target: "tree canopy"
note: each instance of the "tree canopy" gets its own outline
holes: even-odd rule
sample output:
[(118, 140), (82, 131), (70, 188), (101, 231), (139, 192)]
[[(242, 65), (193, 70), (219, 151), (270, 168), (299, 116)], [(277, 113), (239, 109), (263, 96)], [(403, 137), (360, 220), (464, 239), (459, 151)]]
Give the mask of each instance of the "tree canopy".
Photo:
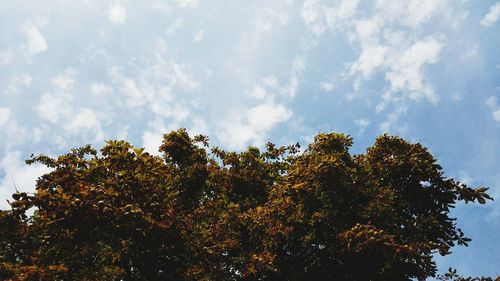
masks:
[[(364, 154), (352, 155), (349, 150), (353, 140), (342, 133), (318, 134), (305, 150), (296, 145), (279, 147), (269, 142), (263, 150), (252, 146), (240, 153), (209, 146), (207, 136), (190, 137), (184, 128), (164, 135), (159, 151), (161, 156), (154, 156), (124, 141), (109, 141), (98, 151), (87, 145), (55, 158), (34, 155), (27, 163), (41, 163), (53, 169), (38, 179), (35, 193), (18, 192), (12, 195), (11, 210), (0, 211), (0, 280), (422, 280), (437, 274), (433, 254), (449, 255), (455, 245), (467, 245), (470, 241), (458, 227), (450, 211), (458, 201), (484, 203), (490, 198), (485, 187), (472, 188), (444, 175), (441, 167), (425, 147), (388, 135), (380, 136)], [(441, 278), (451, 279), (459, 276), (451, 273)]]

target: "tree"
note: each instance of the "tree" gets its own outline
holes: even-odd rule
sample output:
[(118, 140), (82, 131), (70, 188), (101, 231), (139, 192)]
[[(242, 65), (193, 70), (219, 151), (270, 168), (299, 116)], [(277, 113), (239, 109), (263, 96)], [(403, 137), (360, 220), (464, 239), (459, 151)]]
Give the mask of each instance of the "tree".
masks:
[(35, 194), (14, 193), (10, 210), (0, 211), (0, 279), (5, 280), (402, 280), (423, 279), (436, 275), (436, 265), (432, 258), (433, 254), (447, 255), (455, 244), (467, 246), (469, 241), (448, 214), (458, 201), (485, 203), (490, 198), (485, 187), (471, 188), (444, 175), (441, 168), (426, 148), (389, 135), (380, 136), (365, 154), (352, 155), (348, 152), (353, 140), (344, 134), (319, 134), (302, 153), (298, 144), (280, 148), (269, 142), (263, 152), (253, 146), (240, 153), (209, 147), (206, 136), (190, 137), (184, 129), (165, 134), (160, 150), (161, 156), (154, 156), (124, 141), (109, 141), (99, 152), (88, 145), (55, 158), (34, 155), (27, 163), (41, 163), (53, 169), (38, 179)]

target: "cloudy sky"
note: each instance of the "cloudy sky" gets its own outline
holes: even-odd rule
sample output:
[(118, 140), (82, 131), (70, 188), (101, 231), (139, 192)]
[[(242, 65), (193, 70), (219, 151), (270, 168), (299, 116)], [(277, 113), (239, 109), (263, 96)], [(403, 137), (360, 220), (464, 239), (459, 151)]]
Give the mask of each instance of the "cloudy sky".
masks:
[(210, 136), (211, 143), (229, 149), (242, 149), (249, 145), (259, 146), (270, 140), (278, 144), (308, 143), (317, 132), (337, 131), (350, 134), (355, 141), (352, 153), (361, 153), (380, 134), (387, 132), (427, 146), (443, 166), (447, 175), (475, 186), (484, 185), (492, 188), (491, 192), (498, 200), (485, 206), (459, 205), (454, 212), (462, 229), (474, 240), (469, 248), (456, 248), (452, 256), (437, 259), (441, 270), (453, 265), (466, 274), (498, 274), (500, 217), (500, 3), (496, 0), (230, 0), (109, 1), (93, 0), (72, 1), (66, 0), (38, 1), (2, 0), (0, 15), (0, 208), (5, 208), (15, 185), (21, 190), (33, 190), (34, 180), (47, 170), (39, 166), (25, 166), (23, 160), (33, 154), (59, 155), (71, 148), (90, 143), (99, 148), (106, 139), (126, 139), (155, 153), (164, 132), (184, 126), (193, 134), (202, 133)]

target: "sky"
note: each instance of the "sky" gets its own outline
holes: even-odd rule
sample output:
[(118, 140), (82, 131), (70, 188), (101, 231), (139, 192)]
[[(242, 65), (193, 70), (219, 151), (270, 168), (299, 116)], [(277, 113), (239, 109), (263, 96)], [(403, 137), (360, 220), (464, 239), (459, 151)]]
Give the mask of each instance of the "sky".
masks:
[(23, 161), (33, 154), (58, 155), (89, 143), (98, 148), (108, 139), (124, 139), (155, 154), (165, 132), (184, 127), (192, 134), (208, 134), (211, 144), (227, 149), (241, 150), (250, 145), (259, 147), (269, 141), (282, 145), (300, 143), (306, 146), (318, 132), (343, 132), (355, 138), (352, 153), (363, 153), (381, 133), (389, 133), (426, 146), (442, 165), (446, 175), (475, 187), (486, 186), (497, 200), (485, 205), (459, 204), (453, 212), (458, 224), (473, 241), (469, 247), (453, 248), (453, 255), (436, 258), (440, 270), (446, 271), (449, 266), (457, 267), (464, 275), (499, 275), (500, 271), (500, 96), (500, 0), (245, 0), (232, 1), (208, 0), (131, 1), (73, 0), (1, 0), (0, 17), (0, 208), (8, 208), (7, 200), (16, 188), (32, 192), (37, 177), (50, 170), (41, 166), (26, 166)]

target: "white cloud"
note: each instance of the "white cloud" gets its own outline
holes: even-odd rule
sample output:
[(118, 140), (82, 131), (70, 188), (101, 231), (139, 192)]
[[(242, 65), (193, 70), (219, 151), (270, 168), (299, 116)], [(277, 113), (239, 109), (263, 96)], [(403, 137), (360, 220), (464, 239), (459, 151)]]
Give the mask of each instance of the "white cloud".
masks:
[(72, 103), (72, 96), (59, 92), (47, 93), (42, 96), (36, 108), (37, 112), (41, 119), (49, 122), (60, 127), (64, 130), (64, 134), (54, 136), (54, 142), (61, 144), (64, 144), (66, 139), (70, 137), (76, 136), (81, 140), (95, 142), (99, 142), (103, 140), (105, 136), (105, 133), (102, 128), (102, 119), (109, 117), (103, 113), (98, 113), (90, 108), (75, 108)]
[(304, 58), (296, 58), (292, 63), (292, 67), (290, 73), (290, 78), (289, 83), (286, 88), (285, 86), (284, 93), (284, 94), (290, 98), (294, 98), (296, 95), (298, 90), (299, 84), (299, 80), (300, 76), (305, 68), (305, 65)]
[[(354, 26), (356, 31), (355, 37), (363, 49), (356, 62), (351, 65), (350, 70), (351, 75), (359, 74), (365, 79), (370, 79), (373, 74), (378, 71), (384, 71), (386, 81), (389, 82), (390, 88), (382, 97), (383, 101), (377, 107), (377, 111), (382, 111), (385, 107), (385, 103), (394, 101), (396, 97), (395, 92), (400, 92), (412, 99), (418, 100), (424, 97), (434, 104), (440, 99), (435, 93), (433, 87), (426, 81), (423, 70), (425, 65), (432, 64), (436, 62), (443, 44), (431, 36), (424, 39), (416, 40), (405, 33), (400, 31), (380, 31), (386, 26), (384, 21), (378, 16), (372, 17), (374, 18), (357, 21)], [(359, 88), (359, 76), (354, 80)], [(387, 8), (389, 13), (391, 13), (391, 8)], [(413, 43), (408, 45), (408, 41)]]
[(199, 42), (203, 40), (204, 38), (204, 31), (202, 30), (200, 30), (196, 32), (195, 33), (193, 38), (194, 42)]
[(470, 46), (466, 47), (462, 56), (462, 59), (468, 59), (470, 58), (475, 59), (477, 56), (480, 48), (478, 44), (476, 43), (475, 43)]
[[(222, 61), (225, 65), (226, 69), (230, 69), (231, 76), (243, 83), (244, 88), (248, 87), (248, 83), (255, 80), (256, 75), (261, 76), (262, 67), (270, 66), (271, 60), (267, 59), (267, 55), (271, 49), (277, 47), (282, 43), (286, 33), (288, 22), (288, 17), (293, 15), (293, 8), (292, 1), (287, 0), (283, 1), (268, 1), (259, 9), (242, 9), (243, 12), (236, 21), (234, 26), (228, 29), (231, 33), (227, 35), (233, 43), (221, 48), (229, 48), (228, 50), (220, 49), (224, 53), (223, 57), (228, 56)], [(224, 22), (226, 19), (220, 19)], [(238, 26), (237, 30), (233, 29)], [(218, 54), (223, 54), (217, 51)]]
[(367, 127), (370, 123), (370, 121), (366, 119), (362, 118), (361, 119), (357, 119), (355, 120), (355, 124), (359, 127), (363, 129)]
[(359, 40), (362, 46), (368, 46), (366, 45), (376, 44), (378, 41), (378, 35), (379, 35), (384, 23), (377, 15), (372, 18), (359, 20), (360, 21), (355, 21), (354, 26)]
[(500, 122), (500, 106), (499, 106), (497, 97), (493, 96), (490, 96), (486, 101), (486, 105), (492, 109), (493, 110), (492, 115), (493, 119), (497, 122)]
[(496, 122), (500, 122), (500, 108), (496, 109), (498, 110), (493, 111), (492, 115), (494, 119)]
[(273, 26), (271, 22), (272, 21), (264, 20), (260, 19), (255, 21), (255, 26), (258, 31), (263, 32), (269, 32), (272, 30)]
[(445, 1), (441, 0), (413, 0), (409, 3), (408, 12), (408, 16), (404, 22), (411, 27), (415, 27), (420, 25), (426, 22), (442, 8), (444, 7)]
[[(62, 74), (50, 79), (54, 87), (53, 91), (44, 93), (38, 102), (35, 108), (41, 120), (43, 120), (58, 126), (64, 130), (64, 134), (53, 136), (54, 143), (64, 144), (66, 139), (69, 137), (77, 136), (81, 140), (96, 142), (102, 141), (105, 135), (100, 122), (108, 115), (100, 113), (88, 108), (81, 108), (74, 105), (74, 86), (76, 82), (76, 71), (71, 68), (67, 68)], [(98, 84), (94, 84), (90, 87), (93, 94), (102, 94), (102, 91), (108, 91), (109, 86)]]
[(35, 143), (39, 143), (41, 140), (43, 135), (43, 131), (39, 128), (35, 128), (31, 130), (31, 140)]
[(119, 1), (115, 1), (112, 5), (109, 6), (108, 13), (108, 19), (112, 24), (117, 25), (125, 24), (127, 16), (127, 11), (125, 7)]
[(23, 74), (16, 74), (11, 77), (9, 85), (6, 90), (6, 93), (10, 94), (14, 94), (18, 92), (19, 92), (20, 88), (25, 87), (29, 87), (31, 84), (33, 79), (32, 78), (30, 74), (25, 73)]
[(52, 83), (56, 86), (61, 90), (64, 91), (68, 91), (72, 90), (75, 82), (75, 78), (77, 74), (76, 70), (72, 68), (67, 68), (63, 73), (63, 74), (57, 76), (51, 79)]
[(247, 110), (246, 114), (242, 116), (238, 114), (233, 114), (232, 118), (228, 118), (229, 121), (222, 123), (222, 129), (219, 135), (219, 139), (226, 144), (232, 149), (241, 149), (248, 145), (261, 145), (264, 143), (266, 135), (272, 128), (278, 124), (286, 121), (292, 117), (292, 111), (281, 104), (275, 104), (271, 98), (265, 101), (265, 103), (258, 105)]
[(353, 122), (359, 127), (358, 134), (363, 134), (365, 130), (368, 126), (370, 123), (369, 119), (361, 118), (359, 119), (357, 119)]
[(13, 57), (13, 50), (12, 48), (8, 48), (0, 52), (0, 65), (5, 65), (9, 64)]
[(50, 169), (41, 165), (26, 165), (23, 160), (20, 151), (9, 151), (0, 161), (0, 168), (3, 172), (4, 176), (0, 181), (0, 209), (6, 209), (10, 207), (6, 201), (8, 199), (12, 201), (11, 195), (15, 192), (16, 187), (21, 192), (33, 192), (35, 188), (36, 179), (43, 174), (50, 172)]
[(382, 0), (378, 0), (376, 4), (378, 14), (387, 21), (396, 21), (403, 25), (411, 28), (415, 28), (429, 21), (431, 17), (435, 15), (440, 11), (444, 11), (446, 8), (446, 0), (416, 0), (402, 1)]
[(130, 125), (120, 125), (118, 129), (118, 131), (116, 135), (116, 139), (121, 140), (125, 140), (129, 139), (129, 135)]
[(63, 118), (71, 114), (71, 102), (72, 98), (69, 94), (48, 92), (43, 94), (36, 107), (39, 117), (43, 120), (48, 121), (52, 123), (57, 123)]
[(153, 87), (148, 83), (144, 86), (145, 90), (141, 90), (135, 80), (130, 78), (124, 77), (121, 73), (120, 69), (116, 67), (112, 67), (109, 72), (112, 83), (118, 87), (122, 94), (124, 94), (126, 98), (125, 101), (128, 107), (133, 108), (142, 106), (146, 104), (153, 99), (154, 93), (151, 88)]
[(127, 101), (126, 99), (127, 104), (131, 107), (136, 107), (144, 105), (147, 101), (147, 99), (145, 99), (145, 95), (147, 95), (147, 93), (140, 91), (136, 83), (133, 79), (126, 78), (123, 82), (122, 90), (125, 94), (127, 97)]
[(158, 150), (162, 143), (162, 137), (164, 132), (160, 131), (160, 132), (147, 131), (143, 133), (142, 138), (142, 147), (144, 147), (146, 152), (147, 152), (153, 155), (159, 155), (159, 154)]
[(52, 83), (55, 87), (54, 91), (44, 93), (36, 106), (36, 110), (41, 119), (53, 123), (57, 123), (64, 118), (66, 118), (73, 113), (72, 103), (73, 99), (72, 92), (75, 82), (76, 70), (68, 67), (63, 73), (51, 79)]
[(164, 3), (164, 1), (156, 1), (152, 4), (152, 8), (155, 10), (166, 12), (171, 12), (169, 11), (173, 8), (169, 5), (170, 4)]
[(172, 82), (172, 86), (178, 86), (187, 91), (192, 91), (196, 90), (199, 86), (199, 82), (195, 80), (189, 72), (186, 66), (181, 64), (173, 63), (175, 62), (170, 62), (172, 68), (172, 72), (169, 77), (171, 82)]
[(151, 102), (151, 110), (159, 117), (168, 117), (175, 124), (171, 127), (177, 127), (180, 123), (184, 121), (188, 118), (190, 114), (190, 110), (187, 106), (180, 102), (174, 103), (166, 100), (164, 101)]
[(163, 138), (163, 134), (169, 131), (162, 118), (156, 118), (153, 120), (148, 122), (148, 130), (144, 131), (142, 135), (142, 145), (149, 154), (155, 155), (159, 155), (159, 148), (162, 143)]
[(333, 91), (334, 89), (334, 85), (332, 83), (328, 82), (324, 81), (326, 82), (321, 82), (320, 85), (320, 89), (325, 92), (329, 92), (328, 93)]
[(219, 139), (229, 147), (229, 149), (242, 149), (246, 146), (252, 141), (255, 142), (255, 140), (261, 138), (257, 134), (252, 128), (247, 125), (243, 124), (236, 124), (235, 126), (227, 127), (220, 133)]
[(267, 76), (262, 79), (263, 84), (268, 87), (276, 87), (278, 84), (278, 80), (276, 76), (272, 75), (268, 76)]
[(498, 105), (498, 101), (497, 97), (493, 96), (489, 97), (486, 101), (486, 103), (489, 107), (496, 108)]
[(387, 44), (391, 46), (404, 46), (406, 40), (406, 33), (403, 31), (399, 31), (389, 30), (385, 29), (383, 33), (383, 37)]
[(37, 143), (37, 134), (36, 130), (30, 129), (29, 134), (26, 128), (21, 127), (16, 120), (14, 120), (11, 116), (6, 123), (2, 128), (4, 136), (0, 142), (1, 143), (5, 144), (5, 152), (11, 151), (14, 147), (22, 147), (27, 141), (31, 141), (33, 143)]
[(421, 26), (428, 22), (434, 17), (439, 14), (445, 17), (450, 17), (451, 9), (447, 0), (413, 0), (403, 1), (377, 0), (375, 7), (375, 13), (370, 17), (352, 21), (353, 32), (347, 34), (352, 42), (358, 42), (361, 48), (360, 57), (350, 66), (350, 74), (354, 76), (354, 88), (359, 90), (360, 82), (370, 78), (375, 74), (383, 74), (388, 85), (384, 91), (380, 102), (376, 105), (375, 112), (385, 111), (389, 103), (393, 106), (387, 114), (387, 118), (379, 125), (381, 131), (386, 132), (392, 130), (403, 135), (408, 132), (408, 124), (397, 125), (397, 123), (406, 110), (406, 104), (409, 100), (418, 100), (425, 99), (434, 104), (439, 101), (439, 97), (435, 92), (432, 85), (425, 76), (425, 66), (436, 63), (443, 47), (443, 39), (438, 40), (432, 35), (425, 38), (419, 38), (418, 33), (422, 30)]
[(0, 128), (1, 128), (6, 125), (10, 117), (10, 110), (8, 108), (4, 107), (0, 107)]
[(31, 56), (36, 55), (47, 50), (48, 46), (45, 40), (45, 39), (35, 24), (29, 23), (24, 27), (24, 32), (26, 36), (26, 44), (21, 47), (25, 52), (26, 54)]
[[(110, 68), (108, 73), (111, 80), (111, 86), (116, 90), (116, 94), (123, 97), (126, 106), (131, 109), (144, 107), (148, 109), (158, 117), (162, 118), (167, 117), (171, 118), (176, 122), (180, 122), (186, 118), (189, 114), (190, 106), (182, 102), (184, 95), (194, 92), (199, 88), (199, 83), (192, 75), (189, 66), (178, 63), (174, 60), (166, 56), (166, 46), (164, 40), (160, 40), (154, 49), (155, 58), (151, 64), (141, 68), (138, 74), (124, 75), (124, 69), (115, 66)], [(190, 96), (190, 103), (194, 103), (196, 99)], [(177, 96), (181, 99), (176, 100)]]
[(208, 127), (204, 119), (200, 116), (193, 116), (191, 118), (189, 126), (187, 126), (187, 128), (190, 134), (195, 135), (201, 134), (206, 135), (208, 135), (209, 132)]
[[(498, 223), (499, 217), (500, 219), (500, 204), (489, 204), (490, 211), (488, 215), (486, 216), (485, 221), (489, 223), (494, 224)], [(500, 198), (500, 188), (493, 188), (488, 192), (496, 201), (496, 198)], [(492, 181), (491, 185), (492, 187), (496, 187), (500, 186), (500, 176), (497, 175)]]
[(376, 17), (357, 21), (354, 25), (356, 33), (356, 37), (362, 47), (362, 51), (356, 62), (352, 64), (350, 69), (351, 75), (359, 71), (365, 79), (370, 78), (372, 74), (378, 67), (382, 66), (391, 50), (390, 50), (389, 46), (383, 45), (379, 43), (379, 34), (384, 24)]
[(327, 8), (325, 8), (327, 26), (334, 29), (338, 26), (354, 16), (356, 11), (359, 4), (359, 0), (342, 0), (339, 5)]
[(103, 95), (107, 95), (113, 92), (113, 88), (108, 85), (101, 83), (92, 83), (90, 87), (89, 88), (92, 94), (95, 95), (99, 96)]
[(267, 96), (268, 98), (268, 94), (265, 89), (260, 86), (255, 86), (255, 87), (251, 89), (251, 90), (247, 92), (248, 95), (256, 99), (261, 100), (266, 98)]
[(176, 4), (177, 3), (179, 7), (186, 8), (195, 8), (199, 5), (199, 1), (197, 0), (176, 0)]
[(500, 17), (500, 2), (497, 3), (490, 7), (489, 12), (484, 16), (480, 22), (480, 24), (486, 27), (488, 27), (492, 25), (497, 22)]
[(391, 112), (388, 113), (384, 122), (380, 123), (379, 127), (380, 131), (384, 133), (389, 132), (394, 132), (398, 134), (399, 135), (403, 136), (407, 134), (409, 129), (407, 124), (399, 125), (397, 125), (397, 123), (401, 117), (406, 111), (406, 109), (403, 105), (399, 105), (396, 109)]
[(79, 109), (79, 110), (71, 116), (70, 115), (68, 121), (63, 127), (67, 133), (79, 136), (85, 135), (91, 137), (92, 141), (97, 142), (104, 140), (104, 133), (101, 127), (101, 123), (99, 114), (92, 110), (88, 108)]
[(462, 101), (463, 99), (463, 94), (461, 93), (455, 93), (451, 96), (451, 100), (455, 103), (458, 103)]
[(13, 82), (19, 85), (30, 86), (32, 82), (32, 76), (26, 73), (24, 74), (14, 76)]
[(280, 104), (276, 105), (272, 103), (265, 103), (260, 105), (259, 105), (252, 108), (247, 112), (246, 117), (249, 125), (259, 131), (267, 131), (272, 128), (276, 124), (288, 120), (292, 115), (291, 111), (284, 106)]
[(436, 103), (439, 99), (430, 86), (425, 84), (422, 67), (426, 64), (432, 64), (436, 62), (441, 48), (443, 45), (433, 38), (428, 38), (417, 42), (397, 57), (391, 57), (388, 62), (390, 70), (386, 74), (386, 78), (391, 84), (391, 89), (394, 91), (410, 91), (410, 97), (414, 99), (418, 99), (424, 96), (432, 103)]
[(182, 18), (177, 18), (168, 26), (167, 27), (165, 31), (166, 35), (169, 36), (173, 35), (174, 33), (183, 27), (184, 23)]
[(385, 46), (376, 44), (370, 45), (365, 47), (362, 52), (358, 59), (351, 67), (351, 73), (361, 72), (362, 76), (366, 79), (370, 78), (373, 73), (376, 69), (384, 64), (387, 56), (390, 52), (389, 48)]
[(381, 0), (377, 0), (376, 3), (376, 12), (384, 15), (384, 17), (388, 20), (393, 20), (396, 18), (402, 18), (402, 16), (405, 12), (405, 3), (408, 3), (408, 1), (401, 1)]
[(475, 180), (473, 178), (468, 172), (462, 170), (458, 172), (458, 176), (456, 178), (458, 181), (464, 184), (471, 186)]
[[(384, 110), (387, 103), (402, 102), (401, 97), (408, 97), (415, 100), (425, 98), (434, 104), (438, 102), (439, 97), (425, 77), (424, 72), (424, 67), (429, 64), (434, 64), (437, 60), (443, 45), (442, 40), (438, 40), (431, 36), (421, 39), (413, 35), (410, 30), (415, 29), (428, 21), (440, 11), (445, 11), (447, 6), (447, 0), (417, 0), (401, 1), (377, 0), (375, 7), (375, 13), (370, 17), (359, 20), (355, 19), (350, 22), (354, 32), (347, 33), (351, 41), (359, 43), (361, 50), (358, 58), (350, 67), (350, 74), (354, 76), (354, 86), (356, 93), (359, 89), (361, 79), (369, 79), (376, 73), (384, 73), (389, 86), (382, 97), (382, 102), (377, 105), (377, 112)], [(406, 30), (400, 28), (401, 26), (411, 28)], [(395, 95), (399, 92), (403, 95)]]
[(315, 35), (321, 35), (326, 29), (325, 15), (323, 7), (320, 5), (319, 0), (305, 0), (302, 7), (301, 11), (301, 15), (303, 19), (306, 24)]

